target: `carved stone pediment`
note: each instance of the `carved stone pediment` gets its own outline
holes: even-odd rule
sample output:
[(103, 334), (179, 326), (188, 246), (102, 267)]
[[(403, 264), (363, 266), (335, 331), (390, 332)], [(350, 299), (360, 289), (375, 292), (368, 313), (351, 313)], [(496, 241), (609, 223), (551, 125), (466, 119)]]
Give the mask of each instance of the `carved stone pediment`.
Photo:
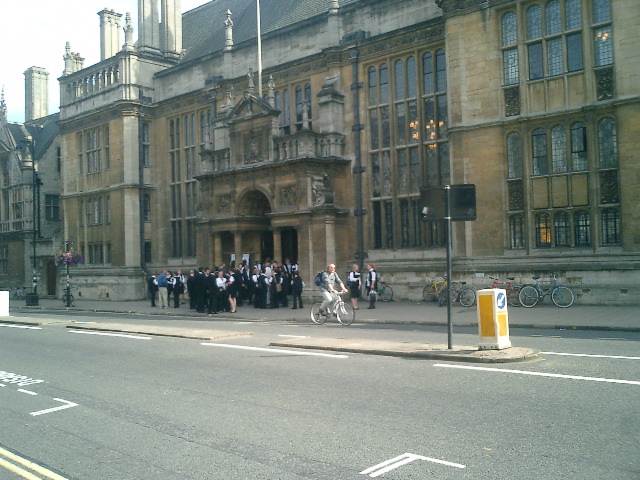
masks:
[(274, 108), (265, 100), (259, 98), (247, 92), (245, 92), (242, 100), (235, 105), (229, 112), (226, 117), (225, 122), (229, 124), (233, 124), (251, 120), (255, 121), (256, 117), (268, 117), (277, 118), (280, 112)]

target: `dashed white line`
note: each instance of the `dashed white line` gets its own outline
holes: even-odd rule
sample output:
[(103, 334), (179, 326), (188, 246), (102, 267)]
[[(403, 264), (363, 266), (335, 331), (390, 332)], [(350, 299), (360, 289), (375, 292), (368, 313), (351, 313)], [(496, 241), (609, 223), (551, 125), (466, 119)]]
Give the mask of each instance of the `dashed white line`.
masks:
[(16, 391), (23, 393), (34, 396), (39, 394), (35, 392), (23, 389), (19, 389)]
[(0, 327), (14, 328), (23, 329), (31, 329), (33, 330), (42, 329), (42, 327), (32, 326), (23, 325), (7, 324), (0, 324)]
[(246, 346), (225, 344), (203, 342), (202, 345), (245, 350), (260, 351), (271, 353), (278, 353), (291, 355), (298, 356), (317, 356), (333, 358), (348, 358), (348, 355), (336, 354), (330, 354), (314, 352), (292, 351), (293, 350), (276, 349)]
[(278, 337), (295, 338), (308, 338), (307, 336), (301, 335), (291, 335), (279, 334)]
[(635, 381), (616, 379), (612, 379), (593, 377), (578, 376), (572, 375), (558, 374), (539, 372), (505, 369), (484, 367), (443, 364), (434, 364), (434, 367), (438, 367), (462, 369), (494, 372), (503, 373), (508, 373), (526, 375), (547, 377), (569, 379), (622, 384), (636, 385), (640, 385), (640, 381)]
[(613, 355), (587, 354), (566, 353), (558, 352), (539, 352), (542, 354), (551, 355), (566, 356), (585, 357), (598, 358), (621, 359), (640, 360), (640, 357), (627, 356)]
[(110, 336), (144, 340), (149, 340), (153, 337), (124, 334), (117, 333), (97, 332), (89, 331), (73, 330), (69, 330), (70, 333), (74, 333), (92, 335)]

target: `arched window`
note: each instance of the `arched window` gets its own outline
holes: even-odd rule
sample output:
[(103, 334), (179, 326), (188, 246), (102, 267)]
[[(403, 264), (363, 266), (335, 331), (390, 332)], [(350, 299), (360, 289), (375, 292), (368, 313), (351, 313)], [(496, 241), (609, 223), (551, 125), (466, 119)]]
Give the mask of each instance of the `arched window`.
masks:
[(581, 122), (576, 122), (571, 127), (571, 166), (573, 171), (580, 171), (587, 170), (588, 165), (587, 154), (587, 147), (586, 128), (585, 124)]
[(370, 67), (368, 71), (368, 87), (369, 101), (369, 105), (375, 105), (379, 104), (377, 71), (375, 67)]
[(303, 118), (304, 102), (303, 91), (301, 86), (297, 86), (295, 89), (295, 93), (296, 115), (296, 123), (301, 125)]
[(407, 59), (406, 65), (407, 73), (407, 98), (415, 98), (417, 95), (417, 83), (416, 66), (416, 62), (415, 57), (412, 56)]
[(513, 179), (522, 178), (523, 171), (522, 146), (521, 138), (520, 134), (514, 132), (508, 135), (507, 140), (507, 148), (508, 170), (508, 178)]
[(560, 4), (559, 0), (551, 0), (546, 4), (545, 8), (546, 30), (546, 35), (552, 35), (557, 34), (561, 32), (561, 15)]
[(613, 168), (617, 166), (617, 135), (616, 122), (610, 118), (605, 118), (598, 123), (598, 138), (599, 154), (600, 168)]
[(405, 82), (404, 71), (404, 63), (402, 59), (400, 59), (395, 62), (394, 70), (395, 68), (395, 100), (403, 100), (406, 96)]
[(621, 244), (620, 227), (620, 217), (618, 209), (607, 209), (602, 211), (602, 246), (615, 246)]
[(311, 92), (311, 86), (310, 84), (306, 84), (304, 89), (305, 107), (306, 108), (309, 122), (311, 122), (312, 118), (312, 113)]
[(509, 218), (510, 238), (510, 249), (521, 249), (525, 248), (524, 221), (522, 215), (514, 215)]
[(424, 90), (424, 94), (430, 94), (434, 93), (433, 65), (432, 55), (429, 51), (423, 55), (423, 76)]
[(574, 214), (574, 224), (575, 246), (588, 246), (591, 244), (590, 237), (591, 239), (590, 230), (590, 219), (588, 211), (579, 211)]
[(565, 0), (565, 22), (566, 30), (573, 30), (581, 28), (582, 24), (581, 5), (581, 0)]
[(527, 40), (531, 40), (536, 39), (542, 37), (542, 29), (541, 10), (538, 5), (533, 5), (527, 9), (526, 13), (527, 27)]
[(555, 214), (554, 219), (554, 238), (556, 247), (566, 247), (570, 246), (570, 228), (569, 215), (565, 212), (560, 212)]
[(549, 215), (545, 213), (537, 214), (535, 218), (536, 242), (536, 247), (551, 247), (551, 232)]
[(533, 168), (533, 175), (548, 175), (548, 166), (547, 143), (546, 133), (543, 129), (539, 128), (532, 131), (532, 146)]
[(386, 64), (380, 65), (380, 103), (385, 104), (389, 102), (389, 88), (388, 69)]
[(552, 173), (562, 173), (567, 171), (567, 156), (566, 135), (565, 128), (561, 126), (554, 126), (551, 131), (551, 143), (552, 165)]
[(438, 49), (436, 52), (436, 86), (437, 92), (443, 92), (447, 90), (446, 64), (445, 53), (443, 49)]
[(502, 16), (502, 46), (505, 47), (517, 44), (517, 29), (516, 16), (515, 12), (509, 12)]
[(285, 89), (283, 92), (282, 119), (283, 117), (283, 133), (286, 135), (290, 134), (290, 129), (291, 119), (290, 112), (291, 114), (290, 95), (289, 90)]

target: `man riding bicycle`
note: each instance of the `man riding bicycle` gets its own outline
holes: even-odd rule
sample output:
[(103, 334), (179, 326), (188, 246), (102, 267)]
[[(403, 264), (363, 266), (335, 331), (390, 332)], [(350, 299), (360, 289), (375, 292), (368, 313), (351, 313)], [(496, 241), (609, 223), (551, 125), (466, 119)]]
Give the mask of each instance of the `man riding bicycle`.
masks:
[(335, 264), (328, 264), (326, 270), (322, 272), (320, 285), (319, 288), (324, 300), (323, 301), (320, 308), (320, 314), (326, 315), (328, 311), (332, 310), (338, 298), (337, 294), (336, 285), (339, 285), (343, 293), (348, 291), (344, 284), (335, 270), (336, 269)]

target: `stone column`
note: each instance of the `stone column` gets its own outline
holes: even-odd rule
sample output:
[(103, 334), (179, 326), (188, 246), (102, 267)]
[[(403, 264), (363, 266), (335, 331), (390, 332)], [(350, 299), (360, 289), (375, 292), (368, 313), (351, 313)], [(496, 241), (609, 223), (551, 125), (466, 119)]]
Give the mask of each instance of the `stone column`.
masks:
[(222, 262), (222, 244), (221, 233), (217, 232), (214, 235), (214, 246), (213, 265), (211, 265), (211, 269), (215, 265), (220, 265)]
[(242, 239), (243, 231), (234, 231), (234, 252), (236, 257), (235, 264), (237, 268), (242, 262)]
[(280, 229), (274, 229), (273, 234), (274, 252), (274, 256), (273, 260), (276, 260), (280, 265), (282, 262), (281, 233)]

